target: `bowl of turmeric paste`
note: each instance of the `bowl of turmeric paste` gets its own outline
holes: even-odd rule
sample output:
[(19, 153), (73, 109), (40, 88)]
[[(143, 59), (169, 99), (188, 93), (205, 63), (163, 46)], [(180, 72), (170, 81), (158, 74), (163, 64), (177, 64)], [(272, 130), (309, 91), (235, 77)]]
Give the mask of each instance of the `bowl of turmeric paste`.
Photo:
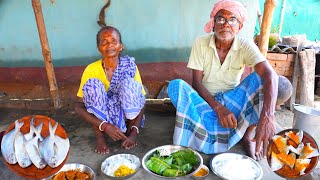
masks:
[(192, 179), (197, 180), (202, 180), (206, 178), (209, 174), (209, 169), (206, 165), (202, 164), (201, 168), (199, 169), (201, 170), (199, 170), (193, 174)]
[(101, 169), (104, 175), (111, 179), (126, 179), (131, 177), (135, 175), (139, 169), (141, 165), (140, 159), (136, 156), (132, 154), (117, 154), (107, 158), (102, 162)]

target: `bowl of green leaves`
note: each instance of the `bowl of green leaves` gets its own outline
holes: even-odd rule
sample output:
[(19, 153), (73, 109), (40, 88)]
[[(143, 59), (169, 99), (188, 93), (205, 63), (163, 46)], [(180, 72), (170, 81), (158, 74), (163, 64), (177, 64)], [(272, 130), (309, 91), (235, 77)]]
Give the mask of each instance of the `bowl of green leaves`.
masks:
[(182, 146), (174, 145), (165, 145), (152, 149), (145, 154), (142, 160), (142, 165), (145, 170), (151, 174), (158, 177), (165, 178), (175, 178), (179, 177), (179, 178), (191, 176), (200, 169), (203, 163), (203, 159), (201, 155), (196, 151), (190, 148)]

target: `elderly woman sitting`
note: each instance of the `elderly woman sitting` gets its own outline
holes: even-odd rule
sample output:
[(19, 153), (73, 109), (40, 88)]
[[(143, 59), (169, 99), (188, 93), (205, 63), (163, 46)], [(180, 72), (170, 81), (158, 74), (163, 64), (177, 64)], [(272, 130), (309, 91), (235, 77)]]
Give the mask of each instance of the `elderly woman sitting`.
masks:
[(92, 63), (87, 66), (83, 73), (80, 86), (77, 95), (79, 99), (75, 106), (76, 112), (86, 121), (92, 125), (96, 135), (96, 147), (95, 152), (103, 154), (108, 154), (110, 150), (106, 143), (104, 135), (106, 134), (115, 141), (122, 140), (121, 146), (126, 149), (134, 148), (137, 144), (137, 137), (139, 133), (139, 126), (143, 127), (144, 121), (144, 106), (145, 102), (144, 91), (138, 69), (134, 62), (134, 58), (127, 56), (120, 57), (119, 53), (123, 50), (123, 46), (120, 32), (115, 28), (110, 26), (106, 26), (99, 31), (97, 35), (97, 43), (98, 49), (102, 57), (102, 59)]

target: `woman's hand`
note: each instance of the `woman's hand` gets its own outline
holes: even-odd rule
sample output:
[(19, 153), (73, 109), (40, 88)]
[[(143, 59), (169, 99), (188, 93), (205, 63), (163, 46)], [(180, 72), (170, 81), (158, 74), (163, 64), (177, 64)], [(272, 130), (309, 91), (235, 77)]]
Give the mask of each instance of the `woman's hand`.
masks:
[(221, 105), (221, 106), (217, 108), (216, 113), (218, 117), (220, 123), (223, 128), (236, 128), (237, 126), (237, 120), (232, 112), (231, 112), (225, 107)]
[(127, 138), (121, 131), (117, 126), (110, 124), (104, 123), (106, 124), (102, 126), (103, 131), (109, 135), (114, 141), (121, 140), (126, 140)]
[(275, 124), (274, 115), (270, 115), (266, 116), (261, 116), (258, 123), (256, 130), (256, 134), (254, 139), (252, 141), (256, 142), (256, 155), (261, 153), (261, 144), (262, 142), (263, 151), (263, 155), (265, 159), (267, 154), (267, 149), (269, 141), (270, 141), (275, 134), (276, 133), (276, 129)]

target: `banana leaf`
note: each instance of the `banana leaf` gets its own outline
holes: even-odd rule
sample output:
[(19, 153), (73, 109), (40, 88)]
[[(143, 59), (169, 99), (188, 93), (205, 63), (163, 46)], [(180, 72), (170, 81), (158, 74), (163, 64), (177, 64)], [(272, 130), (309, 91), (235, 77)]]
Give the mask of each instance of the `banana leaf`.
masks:
[(152, 157), (146, 162), (146, 166), (149, 167), (147, 168), (154, 172), (160, 175), (162, 175), (162, 174), (165, 170), (166, 169), (171, 168), (168, 164), (160, 159), (161, 158), (156, 157)]
[(170, 177), (175, 177), (184, 175), (183, 172), (177, 169), (165, 169), (163, 173), (163, 176)]

